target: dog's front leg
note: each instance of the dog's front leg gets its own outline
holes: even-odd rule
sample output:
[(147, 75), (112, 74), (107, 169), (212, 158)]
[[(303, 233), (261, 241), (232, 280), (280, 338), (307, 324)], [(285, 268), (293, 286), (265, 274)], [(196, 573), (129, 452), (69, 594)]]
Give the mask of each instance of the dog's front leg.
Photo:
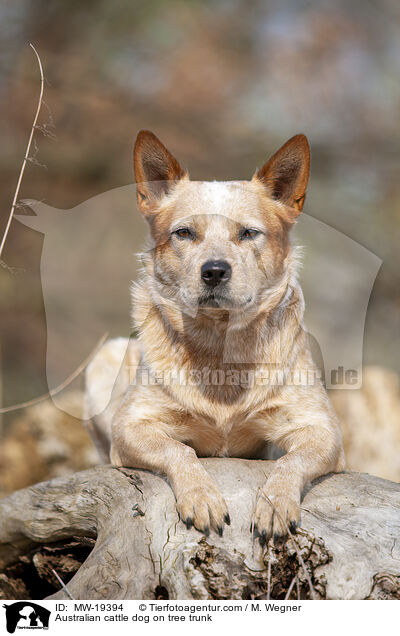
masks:
[(117, 414), (113, 423), (112, 440), (110, 456), (112, 465), (147, 469), (165, 475), (168, 479), (176, 496), (178, 513), (188, 529), (192, 526), (208, 535), (211, 526), (222, 536), (224, 524), (231, 524), (226, 503), (214, 482), (202, 465), (193, 449), (185, 444), (175, 439), (171, 435), (174, 431), (173, 425), (155, 421), (132, 421), (122, 409), (122, 413)]
[(254, 527), (263, 544), (273, 535), (275, 542), (287, 536), (289, 529), (294, 533), (300, 522), (300, 505), (302, 490), (307, 482), (333, 471), (338, 472), (344, 469), (344, 457), (340, 427), (335, 415), (330, 409), (322, 409), (309, 415), (309, 424), (307, 424), (307, 413), (303, 413), (302, 419), (299, 415), (300, 406), (296, 413), (286, 412), (285, 422), (278, 422), (269, 429), (268, 439), (287, 451), (286, 455), (277, 460), (264, 486), (259, 493), (254, 516)]

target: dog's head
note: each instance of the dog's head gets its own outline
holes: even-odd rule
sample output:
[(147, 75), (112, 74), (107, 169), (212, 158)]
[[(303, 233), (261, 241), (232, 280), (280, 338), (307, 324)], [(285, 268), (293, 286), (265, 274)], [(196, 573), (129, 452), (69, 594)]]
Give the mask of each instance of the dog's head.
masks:
[(303, 207), (309, 174), (310, 154), (308, 142), (304, 135), (295, 135), (248, 181), (216, 182), (194, 182), (154, 134), (148, 131), (141, 131), (137, 138), (134, 153), (134, 161), (138, 207), (149, 223), (151, 236), (151, 248), (145, 259), (145, 265), (163, 296), (176, 302), (182, 310), (204, 309), (243, 310), (257, 306), (262, 300), (264, 294), (278, 283), (287, 269), (290, 249), (289, 232)]

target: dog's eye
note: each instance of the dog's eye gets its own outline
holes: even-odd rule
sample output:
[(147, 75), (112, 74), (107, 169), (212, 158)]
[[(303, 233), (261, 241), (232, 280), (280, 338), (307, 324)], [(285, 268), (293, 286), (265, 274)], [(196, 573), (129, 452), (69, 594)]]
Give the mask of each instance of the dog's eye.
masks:
[(253, 239), (257, 237), (260, 233), (260, 231), (255, 229), (247, 228), (243, 229), (242, 229), (239, 235), (240, 240), (244, 240)]
[(180, 228), (176, 230), (172, 233), (174, 234), (180, 238), (185, 239), (194, 239), (195, 237), (194, 233), (189, 229), (187, 228)]

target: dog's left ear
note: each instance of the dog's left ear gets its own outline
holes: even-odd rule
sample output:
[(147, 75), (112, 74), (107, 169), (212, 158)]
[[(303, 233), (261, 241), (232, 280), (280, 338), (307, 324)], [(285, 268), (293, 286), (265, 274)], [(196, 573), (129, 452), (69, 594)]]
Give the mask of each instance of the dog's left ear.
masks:
[(137, 137), (134, 150), (134, 165), (135, 177), (137, 185), (137, 198), (139, 210), (146, 216), (152, 214), (157, 208), (157, 204), (161, 199), (171, 188), (175, 183), (187, 174), (181, 167), (178, 162), (157, 137), (151, 131), (145, 130), (141, 130)]
[(307, 138), (302, 134), (298, 134), (287, 141), (269, 160), (261, 169), (257, 171), (253, 178), (261, 181), (265, 186), (268, 192), (269, 196), (280, 201), (291, 208), (293, 217), (297, 217), (300, 213), (304, 204), (310, 169), (310, 150)]

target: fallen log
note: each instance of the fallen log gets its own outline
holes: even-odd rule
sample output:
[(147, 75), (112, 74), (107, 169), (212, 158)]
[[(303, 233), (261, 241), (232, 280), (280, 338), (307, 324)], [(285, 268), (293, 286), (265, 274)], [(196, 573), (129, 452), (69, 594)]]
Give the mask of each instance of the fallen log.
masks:
[[(188, 531), (177, 515), (173, 491), (164, 479), (147, 471), (101, 466), (17, 491), (0, 501), (0, 598), (42, 598), (34, 595), (40, 588), (47, 598), (102, 599), (272, 599), (297, 598), (338, 599), (400, 598), (400, 485), (367, 474), (351, 473), (331, 474), (312, 483), (305, 492), (302, 503), (302, 522), (300, 531), (283, 545), (262, 548), (250, 531), (252, 516), (258, 492), (272, 466), (272, 461), (211, 458), (200, 460), (219, 485), (228, 505), (232, 522), (221, 537), (214, 533), (207, 537), (192, 529)], [(54, 575), (53, 583), (39, 587), (40, 580), (50, 581)], [(66, 585), (63, 589), (54, 573), (59, 574)], [(36, 585), (28, 581), (34, 568)], [(19, 589), (14, 580), (19, 575), (21, 583)]]

